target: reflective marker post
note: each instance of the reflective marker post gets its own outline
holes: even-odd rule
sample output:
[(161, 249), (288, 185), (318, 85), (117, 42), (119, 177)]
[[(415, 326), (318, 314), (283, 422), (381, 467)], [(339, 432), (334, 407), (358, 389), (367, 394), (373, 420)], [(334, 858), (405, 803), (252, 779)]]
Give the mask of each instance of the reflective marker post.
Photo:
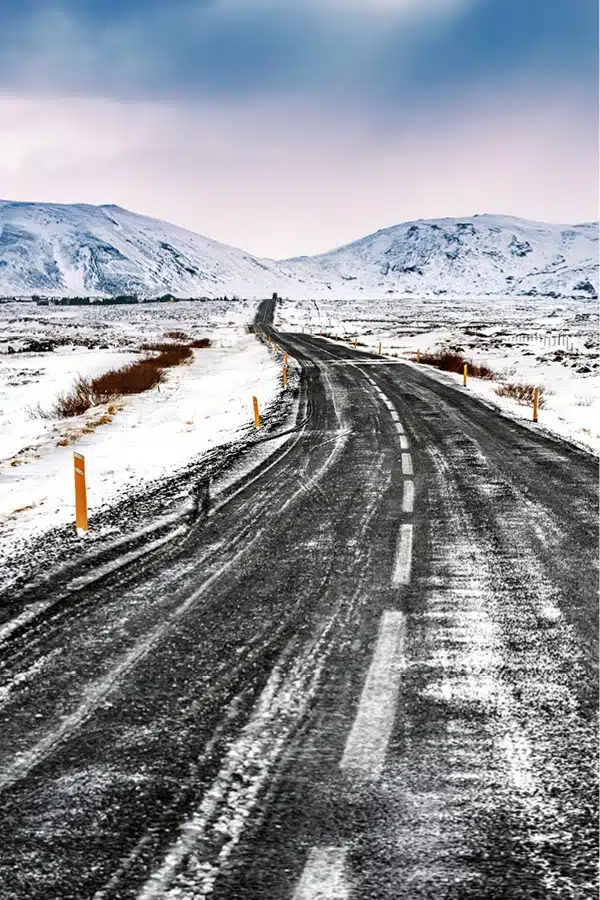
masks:
[(76, 528), (88, 532), (87, 498), (86, 493), (85, 462), (83, 455), (74, 452), (74, 469)]
[(254, 417), (256, 428), (261, 428), (261, 423), (258, 404), (257, 398), (254, 395), (253, 400)]

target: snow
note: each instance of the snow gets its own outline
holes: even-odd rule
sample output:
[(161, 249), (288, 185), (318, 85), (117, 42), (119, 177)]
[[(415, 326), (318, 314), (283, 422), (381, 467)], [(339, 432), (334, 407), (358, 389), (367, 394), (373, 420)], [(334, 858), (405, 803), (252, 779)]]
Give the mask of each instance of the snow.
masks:
[[(193, 336), (211, 336), (213, 347), (194, 351), (193, 362), (167, 370), (167, 381), (159, 389), (121, 399), (110, 423), (94, 425), (108, 409), (108, 403), (72, 419), (32, 419), (26, 409), (39, 403), (47, 409), (58, 392), (68, 387), (75, 374), (94, 374), (134, 358), (133, 350), (104, 350), (67, 345), (48, 353), (0, 354), (0, 372), (3, 376), (0, 398), (0, 552), (50, 527), (73, 521), (73, 450), (85, 455), (89, 513), (124, 496), (131, 487), (155, 480), (182, 467), (189, 460), (253, 428), (252, 395), (256, 395), (263, 410), (275, 401), (280, 392), (281, 364), (242, 324), (252, 319), (255, 308), (241, 305), (237, 313), (219, 304), (177, 304), (166, 310), (161, 306), (137, 308), (122, 320), (114, 307), (97, 310), (70, 308), (71, 332), (80, 331), (79, 339), (88, 341), (100, 324), (106, 340), (117, 343), (125, 339), (133, 345), (160, 335), (166, 326), (187, 328), (194, 323)], [(8, 333), (14, 345), (18, 327), (24, 333), (39, 334), (39, 320), (16, 321), (5, 313), (14, 312), (15, 304), (0, 305), (0, 348)], [(44, 326), (46, 334), (60, 334), (60, 315)]]
[[(391, 299), (377, 302), (351, 300), (283, 303), (278, 306), (277, 323), (282, 330), (322, 333), (351, 342), (358, 336), (359, 348), (376, 353), (381, 341), (383, 358), (395, 360), (414, 361), (418, 348), (422, 353), (452, 348), (474, 362), (485, 364), (499, 375), (497, 381), (469, 378), (467, 390), (516, 419), (532, 422), (532, 409), (511, 399), (498, 396), (495, 389), (504, 382), (519, 382), (544, 388), (544, 403), (539, 413), (539, 428), (574, 442), (596, 453), (600, 452), (600, 348), (597, 304), (586, 300), (550, 301), (546, 298), (481, 297), (474, 299), (432, 299), (410, 298), (401, 303)], [(429, 366), (420, 367), (429, 376), (463, 390), (461, 375), (441, 372)]]
[(278, 261), (263, 259), (170, 224), (136, 214), (115, 206), (41, 204), (0, 201), (0, 295), (107, 295), (134, 292), (146, 297), (171, 293), (186, 297), (236, 295), (260, 299), (276, 291), (282, 296), (298, 299), (337, 297), (355, 298), (463, 296), (522, 294), (548, 294), (594, 298), (598, 293), (598, 223), (552, 225), (500, 215), (477, 215), (461, 219), (420, 220), (392, 226), (324, 254)]

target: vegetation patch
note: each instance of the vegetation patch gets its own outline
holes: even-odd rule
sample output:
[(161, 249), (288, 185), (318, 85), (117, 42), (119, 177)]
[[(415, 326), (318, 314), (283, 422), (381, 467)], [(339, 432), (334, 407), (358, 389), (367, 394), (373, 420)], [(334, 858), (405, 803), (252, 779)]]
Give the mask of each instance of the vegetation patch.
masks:
[[(44, 410), (39, 406), (31, 411), (32, 415), (42, 418), (68, 418), (82, 414), (92, 407), (112, 400), (116, 397), (141, 393), (156, 387), (165, 380), (165, 369), (191, 361), (194, 349), (211, 347), (211, 340), (204, 338), (188, 343), (151, 343), (143, 345), (141, 349), (150, 354), (139, 360), (117, 369), (110, 370), (94, 378), (79, 376), (69, 391), (59, 395), (51, 410)], [(117, 407), (110, 404), (107, 415), (90, 424), (90, 429), (109, 422)]]
[[(530, 384), (509, 382), (503, 384), (496, 388), (496, 392), (499, 396), (511, 398), (524, 405), (532, 405), (534, 397), (535, 386)], [(544, 406), (544, 388), (539, 388), (539, 404), (540, 408)]]
[(463, 374), (465, 363), (468, 368), (468, 375), (472, 377), (493, 380), (497, 378), (496, 374), (487, 366), (474, 363), (466, 359), (460, 354), (449, 351), (443, 351), (434, 353), (420, 353), (420, 363), (432, 366), (441, 370), (446, 371)]
[(173, 330), (165, 333), (165, 337), (172, 340), (184, 341), (187, 340), (187, 335), (185, 332), (178, 330)]

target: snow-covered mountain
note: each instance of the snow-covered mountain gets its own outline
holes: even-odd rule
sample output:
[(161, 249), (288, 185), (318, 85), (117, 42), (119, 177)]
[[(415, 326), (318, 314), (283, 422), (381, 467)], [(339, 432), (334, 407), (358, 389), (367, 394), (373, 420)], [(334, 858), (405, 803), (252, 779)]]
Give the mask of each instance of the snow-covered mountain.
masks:
[(262, 259), (170, 224), (136, 214), (115, 206), (41, 204), (0, 201), (0, 295), (110, 295), (128, 293), (150, 296), (172, 293), (178, 296), (216, 296), (236, 294), (247, 297), (263, 297), (275, 291), (293, 299), (324, 296), (364, 297), (448, 294), (466, 296), (530, 293), (590, 297), (598, 294), (598, 224), (549, 225), (506, 216), (482, 215), (461, 219), (424, 220), (396, 225), (322, 255), (277, 261)]
[(0, 202), (0, 294), (85, 295), (110, 295), (132, 293), (147, 296), (157, 296), (168, 292), (180, 296), (220, 296), (227, 293), (264, 296), (268, 290), (278, 290), (272, 283), (277, 272), (276, 264), (260, 261), (248, 254), (164, 222), (132, 213), (117, 206), (104, 206)]
[(598, 222), (575, 225), (553, 225), (529, 221), (513, 217), (488, 214), (459, 219), (420, 220), (390, 227), (322, 255), (286, 261), (289, 266), (302, 266), (309, 275), (321, 282), (325, 276), (338, 291), (340, 282), (348, 288), (358, 289), (363, 295), (412, 294), (427, 296), (442, 294), (466, 296), (532, 293), (592, 297), (598, 293)]

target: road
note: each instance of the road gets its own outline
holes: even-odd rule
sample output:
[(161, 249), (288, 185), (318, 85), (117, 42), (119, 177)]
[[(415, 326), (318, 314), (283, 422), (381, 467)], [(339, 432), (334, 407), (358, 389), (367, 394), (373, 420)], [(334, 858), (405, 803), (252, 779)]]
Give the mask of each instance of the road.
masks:
[(336, 900), (582, 898), (597, 896), (597, 651), (598, 605), (597, 462), (593, 457), (506, 417), (410, 364), (385, 361), (312, 336), (274, 332), (270, 300), (261, 306), (261, 324), (303, 367), (298, 427), (178, 540), (95, 581), (83, 578), (0, 644), (0, 786), (3, 822), (0, 861), (0, 900), (97, 900), (210, 897), (219, 900)]

